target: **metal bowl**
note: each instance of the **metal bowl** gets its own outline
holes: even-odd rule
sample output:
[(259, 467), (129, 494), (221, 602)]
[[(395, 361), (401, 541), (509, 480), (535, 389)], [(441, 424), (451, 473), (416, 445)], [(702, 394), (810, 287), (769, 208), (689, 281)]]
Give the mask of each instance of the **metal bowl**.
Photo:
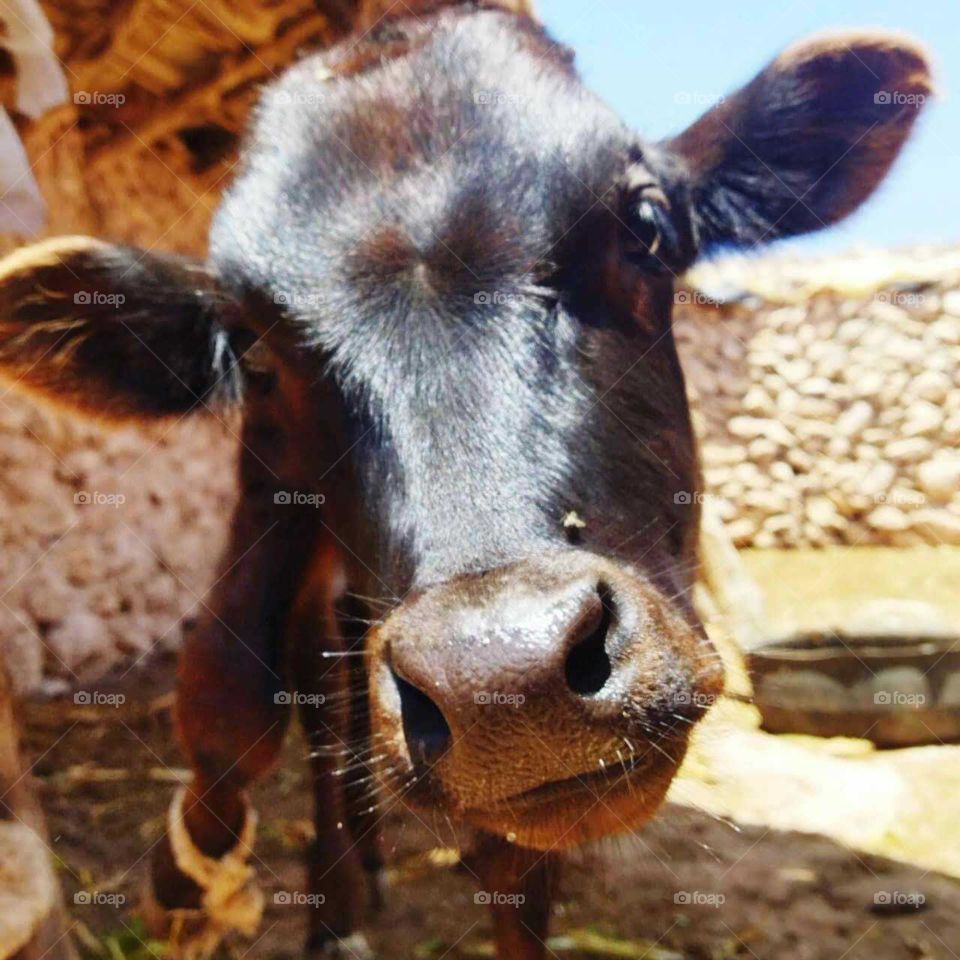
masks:
[(754, 690), (754, 702), (762, 714), (762, 727), (770, 732), (865, 738), (884, 748), (960, 741), (960, 635), (920, 636), (853, 635), (840, 632), (801, 633), (766, 644), (747, 653), (747, 664)]

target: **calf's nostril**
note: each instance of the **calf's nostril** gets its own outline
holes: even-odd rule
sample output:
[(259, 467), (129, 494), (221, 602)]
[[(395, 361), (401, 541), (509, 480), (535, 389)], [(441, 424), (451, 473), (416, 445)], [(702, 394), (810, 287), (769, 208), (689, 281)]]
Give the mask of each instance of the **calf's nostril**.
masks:
[(403, 730), (411, 757), (415, 762), (434, 763), (447, 748), (451, 740), (451, 731), (440, 709), (429, 696), (394, 672), (393, 676), (399, 693)]
[(606, 584), (599, 584), (595, 597), (591, 598), (572, 626), (572, 647), (565, 663), (566, 682), (571, 690), (582, 696), (594, 695), (602, 690), (612, 673), (612, 666), (607, 647), (607, 640), (615, 618), (615, 605), (612, 592)]

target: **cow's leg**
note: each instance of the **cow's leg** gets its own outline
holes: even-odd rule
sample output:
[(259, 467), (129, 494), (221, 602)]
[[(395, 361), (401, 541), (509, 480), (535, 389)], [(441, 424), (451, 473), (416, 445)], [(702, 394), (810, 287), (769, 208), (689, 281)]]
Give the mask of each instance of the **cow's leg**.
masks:
[(193, 781), (176, 796), (169, 815), (167, 833), (155, 851), (152, 867), (152, 898), (147, 911), (155, 931), (170, 935), (185, 953), (209, 953), (232, 928), (251, 935), (258, 924), (263, 902), (247, 865), (256, 817), (245, 795), (246, 788), (272, 766), (280, 750), (290, 710), (284, 675), (283, 642), (290, 606), (314, 542), (313, 526), (302, 511), (290, 506), (276, 507), (270, 492), (247, 496), (238, 508), (224, 574), (211, 594), (202, 628), (187, 642), (180, 656), (176, 713), (177, 732), (193, 769)]
[(291, 674), (297, 678), (298, 711), (308, 740), (313, 777), (315, 838), (308, 855), (308, 874), (311, 910), (307, 949), (311, 956), (354, 958), (370, 957), (369, 949), (359, 929), (364, 914), (365, 888), (361, 853), (350, 830), (345, 790), (345, 773), (354, 761), (352, 744), (350, 644), (337, 613), (337, 597), (342, 591), (342, 577), (336, 552), (330, 548), (318, 551), (291, 618), (288, 641), (291, 657)]
[(467, 863), (480, 879), (491, 913), (498, 960), (543, 960), (546, 954), (545, 943), (547, 937), (551, 904), (558, 876), (559, 864), (555, 855), (519, 848), (498, 837), (481, 833), (474, 851)]

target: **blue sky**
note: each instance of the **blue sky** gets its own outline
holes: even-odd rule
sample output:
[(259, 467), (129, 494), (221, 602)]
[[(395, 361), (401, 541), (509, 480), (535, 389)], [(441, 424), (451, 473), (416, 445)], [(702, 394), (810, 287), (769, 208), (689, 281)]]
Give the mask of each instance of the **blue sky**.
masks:
[(862, 210), (841, 225), (805, 240), (788, 242), (798, 251), (824, 253), (862, 246), (900, 247), (918, 243), (960, 244), (960, 105), (955, 94), (960, 88), (960, 61), (956, 48), (960, 38), (960, 4), (953, 0), (829, 0), (740, 0), (722, 5), (713, 0), (537, 0), (536, 9), (556, 37), (575, 48), (584, 80), (644, 136), (655, 139), (682, 129), (707, 107), (709, 99), (724, 95), (746, 81), (783, 47), (805, 35), (831, 28), (884, 27), (911, 33), (932, 51), (939, 96), (926, 106), (915, 133), (887, 181)]

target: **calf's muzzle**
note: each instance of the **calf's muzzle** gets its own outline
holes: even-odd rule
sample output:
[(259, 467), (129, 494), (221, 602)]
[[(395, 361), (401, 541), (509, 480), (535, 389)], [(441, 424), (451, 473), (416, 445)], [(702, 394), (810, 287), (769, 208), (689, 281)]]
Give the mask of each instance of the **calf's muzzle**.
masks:
[(403, 791), (414, 805), (433, 806), (533, 847), (568, 846), (604, 833), (631, 829), (657, 807), (685, 751), (689, 729), (720, 691), (723, 676), (715, 653), (697, 623), (640, 572), (585, 552), (569, 550), (431, 587), (398, 608), (375, 634), (370, 650), (372, 711), (379, 742), (384, 744), (387, 785)]

